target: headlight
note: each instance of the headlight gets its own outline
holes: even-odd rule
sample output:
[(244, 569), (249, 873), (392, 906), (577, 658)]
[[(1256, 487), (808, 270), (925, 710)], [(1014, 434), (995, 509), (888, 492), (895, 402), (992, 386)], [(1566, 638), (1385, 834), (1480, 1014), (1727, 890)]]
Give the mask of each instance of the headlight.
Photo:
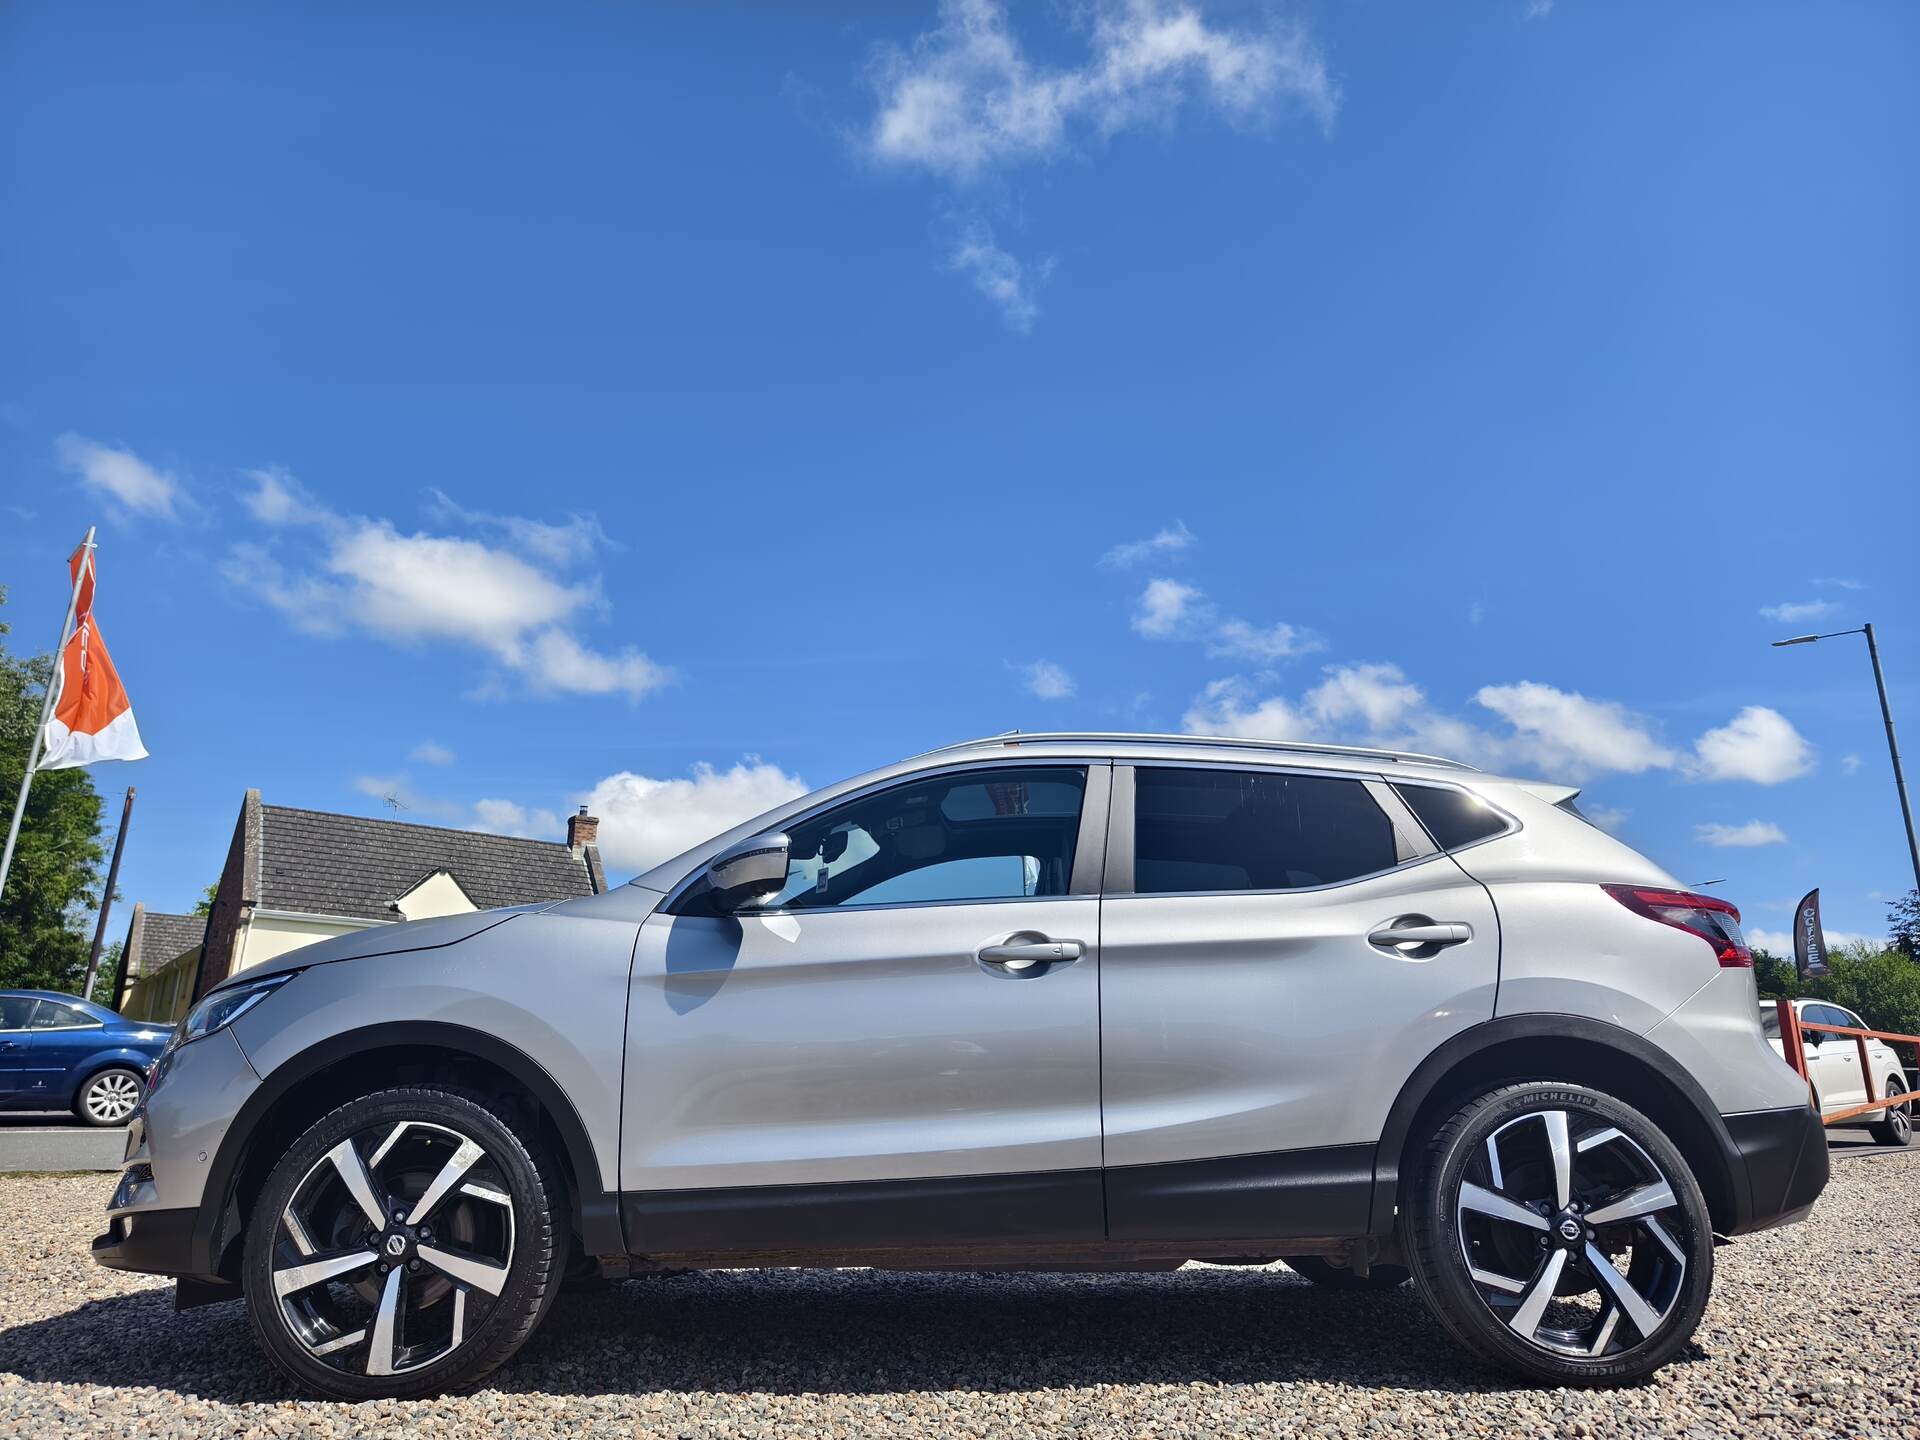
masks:
[(279, 973), (217, 990), (194, 1007), (181, 1022), (167, 1048), (171, 1050), (224, 1028), (298, 973), (298, 971)]

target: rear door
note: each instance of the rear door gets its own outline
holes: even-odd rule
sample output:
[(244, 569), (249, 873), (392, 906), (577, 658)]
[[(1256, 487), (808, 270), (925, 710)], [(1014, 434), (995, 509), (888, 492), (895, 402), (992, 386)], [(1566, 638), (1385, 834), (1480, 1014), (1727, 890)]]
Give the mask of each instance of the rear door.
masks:
[(1107, 817), (1108, 765), (964, 766), (867, 791), (792, 822), (789, 883), (774, 902), (750, 914), (714, 915), (696, 885), (643, 925), (631, 980), (621, 1162), (630, 1246), (645, 1252), (1096, 1240), (1101, 1236), (1099, 1048), (1100, 860)]
[(1359, 1233), (1368, 1220), (1374, 1147), (1389, 1107), (1413, 1069), (1446, 1038), (1493, 1015), (1499, 948), (1497, 919), (1484, 889), (1438, 848), (1379, 777), (1249, 766), (1143, 765), (1115, 768), (1114, 817), (1102, 922), (1102, 1053), (1109, 1227), (1114, 1238), (1323, 1236)]
[[(1807, 1047), (1809, 1068), (1824, 1111), (1833, 1111), (1864, 1103), (1867, 1099), (1856, 1038), (1815, 1031), (1804, 1032), (1807, 1039), (1817, 1039), (1819, 1044)], [(1859, 1028), (1856, 1019), (1840, 1008), (1827, 1004), (1807, 1006), (1802, 1018), (1820, 1024)]]
[(70, 1103), (77, 1078), (76, 1066), (100, 1049), (106, 1028), (101, 1020), (74, 1006), (50, 1000), (41, 1000), (32, 1018), (18, 1099), (23, 1103), (60, 1109)]

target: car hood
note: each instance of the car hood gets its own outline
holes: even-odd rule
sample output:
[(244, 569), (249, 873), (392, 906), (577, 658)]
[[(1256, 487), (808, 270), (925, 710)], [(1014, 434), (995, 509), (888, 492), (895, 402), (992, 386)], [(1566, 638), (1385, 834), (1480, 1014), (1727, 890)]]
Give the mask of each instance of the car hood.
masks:
[(439, 948), (464, 941), (524, 914), (549, 908), (544, 904), (483, 911), (373, 926), (367, 929), (325, 939), (249, 967), (216, 988), (269, 975), (300, 970), (317, 964)]

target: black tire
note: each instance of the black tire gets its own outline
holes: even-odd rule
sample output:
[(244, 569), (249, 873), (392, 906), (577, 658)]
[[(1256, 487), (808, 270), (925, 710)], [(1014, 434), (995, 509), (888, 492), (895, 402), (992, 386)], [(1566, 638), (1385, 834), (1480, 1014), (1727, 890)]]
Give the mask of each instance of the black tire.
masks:
[[(1504, 1369), (1554, 1386), (1609, 1386), (1643, 1379), (1681, 1351), (1699, 1323), (1711, 1288), (1713, 1245), (1710, 1216), (1697, 1182), (1679, 1151), (1648, 1118), (1613, 1096), (1570, 1083), (1531, 1082), (1499, 1088), (1464, 1105), (1434, 1135), (1403, 1199), (1401, 1224), (1416, 1287), (1444, 1328), (1466, 1349)], [(1558, 1173), (1565, 1168), (1567, 1203), (1562, 1209)], [(1624, 1273), (1617, 1259), (1632, 1254)]]
[[(1912, 1143), (1913, 1136), (1912, 1103), (1899, 1109), (1890, 1108), (1883, 1112), (1886, 1118), (1867, 1126), (1872, 1137), (1880, 1146), (1905, 1147)], [(1887, 1098), (1907, 1092), (1903, 1081), (1889, 1077), (1882, 1094)]]
[(1392, 1265), (1373, 1265), (1363, 1277), (1350, 1268), (1317, 1256), (1283, 1257), (1285, 1264), (1303, 1278), (1318, 1286), (1332, 1290), (1355, 1291), (1381, 1291), (1395, 1289), (1406, 1284), (1411, 1277), (1408, 1268)]
[(76, 1093), (73, 1104), (74, 1113), (86, 1124), (97, 1127), (121, 1127), (128, 1123), (144, 1095), (145, 1076), (131, 1067), (110, 1066), (87, 1078)]
[[(422, 1086), (383, 1090), (334, 1109), (302, 1134), (274, 1164), (248, 1219), (241, 1280), (255, 1337), (276, 1366), (305, 1390), (344, 1399), (405, 1398), (469, 1388), (508, 1359), (526, 1341), (557, 1295), (570, 1248), (566, 1197), (555, 1166), (482, 1096), (448, 1088)], [(364, 1255), (366, 1261), (329, 1278), (277, 1294), (276, 1274)], [(353, 1162), (335, 1159), (344, 1145), (358, 1158), (364, 1189), (388, 1221), (378, 1233), (348, 1177)], [(431, 1201), (422, 1195), (459, 1164), (470, 1144), (481, 1152)], [(388, 1242), (401, 1236), (401, 1259), (388, 1266)], [(440, 1326), (446, 1326), (445, 1347), (422, 1359), (411, 1352), (442, 1344)], [(464, 1283), (443, 1265), (457, 1265), (475, 1281)], [(431, 1205), (416, 1223), (409, 1222), (423, 1204)]]

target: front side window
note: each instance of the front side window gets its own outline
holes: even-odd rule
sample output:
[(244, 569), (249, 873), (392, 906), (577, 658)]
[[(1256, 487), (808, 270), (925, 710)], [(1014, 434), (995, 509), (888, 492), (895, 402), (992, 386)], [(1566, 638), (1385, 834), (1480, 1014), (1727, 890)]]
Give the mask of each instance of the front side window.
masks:
[(1334, 777), (1243, 771), (1140, 767), (1135, 770), (1134, 892), (1157, 893), (1300, 889), (1332, 884), (1394, 868), (1400, 862), (1391, 821), (1360, 781)]
[(36, 1002), (35, 998), (15, 995), (0, 996), (0, 1030), (17, 1030), (26, 1028)]
[(1060, 896), (1069, 892), (1086, 779), (1084, 768), (993, 768), (928, 777), (865, 796), (787, 828), (791, 845), (787, 884), (765, 908), (800, 910), (850, 905), (925, 904), (951, 901)]

